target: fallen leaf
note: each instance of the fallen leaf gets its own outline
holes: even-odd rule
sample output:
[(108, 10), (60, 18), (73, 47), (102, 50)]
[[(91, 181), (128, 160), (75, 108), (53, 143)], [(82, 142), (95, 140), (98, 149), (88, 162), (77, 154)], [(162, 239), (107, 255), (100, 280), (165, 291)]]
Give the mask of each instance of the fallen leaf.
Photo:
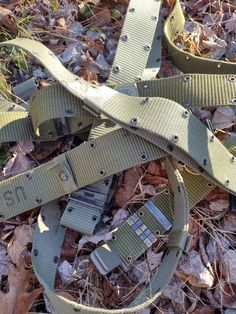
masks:
[(112, 17), (109, 8), (105, 6), (106, 7), (95, 6), (93, 9), (94, 18), (93, 16), (92, 21), (92, 22), (98, 26), (100, 27), (104, 26), (108, 24), (112, 21)]
[(122, 208), (120, 209), (114, 214), (113, 219), (111, 223), (111, 224), (113, 227), (117, 227), (123, 223), (128, 217), (129, 214), (128, 211)]
[(137, 185), (140, 178), (139, 167), (134, 167), (136, 168), (132, 168), (125, 171), (124, 174), (122, 182), (118, 187), (115, 193), (114, 200), (115, 206), (120, 207), (125, 207), (128, 202), (134, 194), (135, 193), (135, 189)]
[(213, 115), (212, 122), (214, 128), (220, 128), (218, 129), (229, 128), (234, 123), (235, 119), (235, 115), (233, 109), (228, 106), (219, 106), (216, 110)]
[(1, 24), (5, 26), (11, 28), (9, 29), (15, 28), (15, 22), (14, 20), (12, 11), (11, 11), (8, 9), (1, 6), (0, 7), (0, 24)]
[(180, 261), (179, 266), (176, 272), (177, 276), (182, 279), (188, 281), (194, 286), (204, 288), (208, 288), (212, 287), (214, 280), (214, 278), (207, 268), (203, 265), (201, 258), (198, 252), (194, 250), (191, 250), (187, 256), (183, 256)]
[(236, 285), (233, 284), (229, 285), (225, 280), (221, 280), (216, 288), (214, 292), (214, 296), (216, 300), (220, 300), (221, 305), (229, 308), (236, 309)]
[(229, 282), (236, 285), (236, 262), (235, 264), (236, 258), (236, 250), (234, 250), (230, 249), (226, 251), (223, 256), (223, 259), (225, 267), (224, 271), (225, 275), (225, 276)]
[(147, 263), (150, 270), (151, 271), (155, 270), (160, 264), (163, 256), (163, 252), (157, 253), (155, 253), (150, 247), (147, 252)]
[(32, 243), (33, 236), (33, 232), (32, 228), (28, 225), (23, 225), (16, 228), (14, 233), (14, 237), (13, 239), (8, 246), (7, 251), (8, 251), (8, 255), (14, 264), (18, 265), (20, 260), (22, 256), (23, 251), (27, 249), (27, 245), (28, 243)]
[(90, 236), (86, 235), (82, 236), (83, 237), (79, 240), (78, 247), (78, 251), (79, 251), (83, 248), (85, 244), (90, 243), (98, 244), (99, 242), (103, 241), (105, 242), (112, 239), (112, 232), (110, 232), (110, 227), (108, 226), (106, 227), (104, 229), (104, 227), (97, 231), (95, 235)]
[(236, 32), (236, 13), (233, 13), (230, 19), (226, 22), (225, 27), (227, 30), (234, 32)]
[(166, 298), (172, 301), (174, 308), (176, 304), (177, 305), (180, 305), (181, 309), (178, 306), (178, 312), (181, 313), (185, 313), (186, 309), (186, 295), (182, 289), (185, 287), (185, 283), (181, 280), (178, 278), (174, 277), (170, 282), (167, 287), (163, 289), (161, 297), (164, 298)]
[(8, 280), (9, 292), (6, 294), (0, 291), (0, 303), (1, 305), (0, 310), (0, 314), (11, 314), (15, 313), (20, 314), (28, 314), (30, 308), (32, 304), (41, 292), (43, 290), (40, 288), (36, 289), (31, 292), (26, 292), (29, 285), (30, 278), (32, 275), (32, 269), (25, 269), (24, 262), (23, 261), (16, 266), (12, 265), (14, 264), (9, 264), (8, 275)]
[(228, 211), (229, 209), (229, 204), (228, 200), (221, 199), (213, 202), (210, 202), (209, 206), (212, 211), (222, 212), (224, 211)]

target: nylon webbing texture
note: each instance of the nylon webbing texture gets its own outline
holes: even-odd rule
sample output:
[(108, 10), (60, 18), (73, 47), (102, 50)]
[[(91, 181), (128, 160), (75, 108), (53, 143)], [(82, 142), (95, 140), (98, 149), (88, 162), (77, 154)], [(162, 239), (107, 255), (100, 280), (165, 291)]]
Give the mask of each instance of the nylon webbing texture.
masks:
[[(38, 220), (38, 225), (34, 239), (33, 248), (33, 261), (35, 272), (40, 281), (43, 285), (48, 296), (55, 308), (59, 313), (73, 313), (77, 310), (83, 313), (133, 313), (153, 303), (156, 298), (160, 295), (161, 291), (171, 279), (172, 275), (176, 268), (184, 247), (178, 247), (174, 240), (177, 235), (181, 237), (184, 245), (186, 244), (188, 232), (188, 207), (189, 207), (187, 194), (183, 180), (178, 170), (170, 160), (166, 158), (165, 163), (171, 187), (174, 193), (174, 217), (173, 226), (168, 244), (168, 249), (158, 271), (156, 271), (148, 287), (140, 293), (128, 308), (116, 310), (109, 310), (94, 308), (69, 301), (58, 295), (52, 290), (56, 271), (58, 258), (54, 259), (59, 255), (64, 235), (64, 229), (59, 226), (59, 216), (57, 213), (56, 203), (49, 204), (49, 209), (45, 206)], [(52, 249), (50, 244), (55, 239), (59, 239), (58, 243)], [(153, 296), (151, 291), (157, 291), (157, 293)], [(50, 276), (46, 275), (50, 270)], [(43, 214), (44, 219), (41, 218)]]
[[(30, 106), (30, 115), (33, 119), (29, 119), (28, 113), (9, 112), (2, 113), (0, 119), (0, 127), (2, 131), (0, 134), (0, 142), (16, 140), (15, 132), (18, 132), (18, 140), (36, 139), (43, 140), (53, 139), (58, 136), (57, 129), (58, 119), (65, 119), (68, 129), (68, 134), (75, 133), (91, 124), (93, 120), (93, 116), (83, 108), (83, 101), (72, 95), (58, 84), (40, 89), (29, 102)], [(236, 93), (236, 76), (230, 75), (191, 74), (156, 80), (138, 82), (134, 87), (139, 95), (143, 97), (160, 97), (172, 100), (180, 104), (188, 109), (207, 107), (215, 107), (219, 105), (234, 105), (234, 101)]]
[[(45, 203), (62, 195), (70, 193), (83, 186), (120, 171), (135, 164), (144, 163), (143, 156), (146, 156), (145, 161), (164, 157), (169, 153), (203, 175), (206, 181), (200, 176), (184, 176), (185, 181), (189, 183), (188, 193), (191, 199), (200, 200), (213, 186), (208, 184), (208, 180), (235, 194), (236, 190), (236, 184), (234, 176), (234, 158), (203, 124), (198, 121), (192, 114), (179, 105), (193, 108), (199, 106), (202, 101), (205, 107), (221, 104), (225, 105), (234, 103), (235, 93), (235, 64), (230, 63), (206, 60), (192, 56), (180, 50), (171, 42), (182, 29), (184, 18), (178, 0), (173, 11), (174, 19), (170, 16), (165, 25), (165, 35), (175, 62), (179, 68), (185, 71), (207, 73), (223, 73), (227, 76), (187, 75), (171, 79), (143, 82), (138, 82), (127, 87), (135, 91), (137, 86), (137, 93), (145, 98), (132, 97), (124, 96), (107, 87), (99, 87), (85, 82), (66, 70), (51, 52), (40, 45), (29, 40), (14, 40), (9, 44), (18, 46), (28, 51), (41, 61), (44, 65), (68, 92), (81, 99), (66, 101), (66, 106), (72, 102), (73, 109), (59, 105), (61, 117), (57, 112), (56, 105), (48, 119), (45, 114), (41, 115), (32, 104), (32, 120), (26, 115), (17, 119), (28, 125), (22, 136), (26, 136), (31, 133), (35, 137), (35, 132), (40, 134), (41, 138), (52, 138), (57, 136), (57, 118), (66, 121), (67, 133), (74, 132), (81, 128), (84, 120), (84, 126), (91, 124), (92, 117), (86, 110), (98, 117), (101, 113), (128, 131), (118, 128), (114, 131), (96, 139), (96, 149), (91, 153), (92, 146), (88, 142), (42, 166), (27, 173), (5, 181), (0, 184), (0, 192), (7, 205), (4, 210), (7, 218), (9, 213), (7, 208), (11, 208), (10, 216)], [(171, 248), (167, 253), (160, 267), (161, 271), (153, 277), (149, 288), (145, 289), (131, 305), (143, 302), (148, 298), (147, 302), (135, 309), (140, 309), (152, 303), (170, 278), (177, 264), (176, 258), (180, 257), (182, 249)], [(52, 290), (53, 286), (42, 280), (51, 301), (59, 313), (74, 313), (76, 309), (86, 313), (113, 313), (114, 311), (95, 309), (73, 303), (55, 294)], [(18, 139), (12, 136), (11, 131), (14, 120), (13, 114), (10, 120), (4, 116), (5, 120), (3, 129), (6, 133), (5, 138)], [(51, 218), (52, 228), (40, 229), (40, 236), (44, 235), (52, 240), (56, 216)], [(63, 235), (58, 228), (59, 246), (52, 249), (54, 255), (59, 256)], [(218, 83), (218, 88), (209, 95), (198, 90), (200, 85), (206, 92), (206, 85), (214, 88)], [(175, 219), (185, 220), (185, 211), (176, 210)], [(234, 153), (236, 149), (232, 138), (225, 145)], [(57, 264), (52, 266), (52, 258), (47, 265), (53, 269), (52, 277), (53, 283)], [(115, 147), (124, 143), (126, 143), (121, 153), (116, 155)], [(175, 92), (179, 86), (183, 92), (181, 96), (170, 90), (174, 83)], [(192, 188), (197, 181), (204, 183), (196, 191)], [(50, 186), (53, 196), (49, 196), (45, 186), (45, 181)], [(29, 188), (34, 191), (38, 191), (37, 195), (32, 196), (27, 194)], [(112, 147), (106, 153), (102, 152), (103, 147)], [(181, 207), (186, 208), (186, 194)], [(127, 309), (121, 309), (117, 313), (128, 313)], [(194, 65), (190, 66), (189, 59), (194, 58)], [(34, 256), (41, 256), (35, 249)], [(78, 173), (78, 165), (80, 165), (80, 171), (85, 173)], [(153, 291), (158, 292), (151, 298)], [(107, 159), (114, 153), (113, 159)], [(153, 55), (145, 54), (150, 59)], [(50, 213), (57, 213), (55, 208)], [(186, 189), (182, 185), (183, 194)], [(167, 281), (163, 282), (164, 278), (164, 273)], [(186, 239), (185, 231), (182, 236)], [(145, 45), (145, 52), (149, 51)], [(58, 87), (64, 93), (63, 88)], [(85, 172), (88, 168), (91, 172)], [(173, 186), (177, 183), (172, 181)], [(179, 198), (177, 202), (182, 203)], [(142, 63), (148, 65), (146, 61)]]
[[(230, 154), (216, 138), (212, 141), (212, 134), (192, 113), (188, 112), (180, 105), (170, 100), (157, 97), (148, 99), (128, 96), (119, 93), (106, 86), (92, 86), (80, 79), (71, 81), (71, 76), (74, 76), (62, 66), (55, 56), (45, 57), (48, 53), (48, 49), (39, 43), (35, 43), (33, 50), (31, 40), (11, 40), (7, 44), (20, 46), (33, 54), (44, 59), (44, 63), (47, 67), (49, 71), (53, 71), (53, 65), (56, 64), (55, 75), (57, 79), (60, 72), (64, 75), (62, 80), (58, 79), (68, 91), (84, 100), (85, 108), (97, 115), (101, 113), (108, 117), (110, 120), (139, 135), (170, 153), (178, 159), (187, 164), (196, 171), (200, 171), (203, 175), (217, 184), (223, 187), (230, 192), (236, 193), (236, 178), (234, 174), (235, 165)], [(171, 121), (175, 121), (171, 129), (169, 126)], [(219, 171), (219, 165), (221, 165), (221, 171)], [(221, 152), (221, 156), (216, 153)]]
[(140, 80), (143, 79), (154, 79), (159, 70), (161, 61), (161, 55), (157, 56), (157, 51), (159, 55), (161, 51), (161, 36), (162, 22), (160, 17), (159, 19), (160, 11), (160, 0), (145, 0), (145, 9), (144, 9), (142, 0), (131, 0), (128, 7), (125, 21), (123, 27), (116, 53), (108, 83), (117, 84), (122, 84)]
[(167, 45), (169, 51), (169, 55), (173, 61), (177, 68), (186, 73), (198, 73), (221, 74), (236, 74), (236, 63), (229, 62), (218, 60), (213, 60), (205, 58), (198, 57), (191, 54), (178, 48), (173, 42), (183, 29), (185, 21), (184, 15), (181, 6), (180, 1), (176, 0), (175, 4), (171, 13), (168, 17), (165, 23), (164, 28), (164, 35)]

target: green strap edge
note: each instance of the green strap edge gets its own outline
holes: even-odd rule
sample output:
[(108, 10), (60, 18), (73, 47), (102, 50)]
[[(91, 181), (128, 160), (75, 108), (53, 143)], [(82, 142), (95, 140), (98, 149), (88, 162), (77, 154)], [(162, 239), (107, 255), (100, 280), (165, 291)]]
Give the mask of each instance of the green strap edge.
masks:
[(128, 7), (125, 20), (112, 67), (111, 73), (107, 82), (109, 84), (122, 84), (139, 80), (144, 76), (147, 79), (151, 79), (155, 77), (160, 67), (160, 57), (157, 63), (154, 57), (157, 51), (161, 51), (161, 42), (157, 37), (157, 33), (159, 37), (161, 25), (161, 19), (159, 18), (160, 12), (160, 0), (146, 0), (144, 9), (142, 0), (131, 0)]
[(184, 15), (181, 6), (180, 1), (176, 0), (175, 4), (171, 13), (168, 17), (165, 23), (164, 28), (164, 35), (167, 46), (169, 52), (169, 56), (178, 69), (186, 73), (198, 73), (219, 74), (236, 73), (236, 63), (229, 62), (218, 60), (205, 59), (191, 54), (178, 48), (173, 42), (176, 38), (182, 31), (184, 27), (185, 21)]
[[(55, 276), (55, 256), (59, 255), (62, 239), (59, 237), (59, 245), (54, 246), (54, 250), (53, 254), (57, 253), (52, 260), (52, 251), (48, 252), (49, 246), (48, 244), (53, 240), (53, 232), (58, 236), (64, 234), (56, 226), (59, 221), (59, 215), (53, 214), (53, 209), (51, 208), (44, 211), (44, 219), (40, 217), (33, 244), (33, 261), (34, 269), (40, 281), (44, 286), (47, 294), (55, 309), (60, 313), (72, 313), (77, 310), (83, 313), (133, 313), (153, 303), (160, 294), (162, 289), (170, 280), (173, 272), (177, 266), (179, 258), (181, 257), (183, 248), (174, 247), (170, 246), (160, 266), (159, 271), (156, 272), (152, 278), (150, 287), (145, 289), (128, 308), (119, 310), (108, 310), (86, 306), (72, 302), (55, 294), (52, 290), (53, 283), (52, 276)], [(174, 193), (174, 213), (173, 232), (170, 237), (179, 231), (187, 241), (188, 229), (188, 201), (184, 183), (179, 172), (172, 162), (168, 158), (165, 162), (172, 189)], [(149, 296), (150, 292), (149, 288), (152, 291), (159, 291), (153, 296)], [(53, 219), (48, 218), (45, 214), (45, 212), (49, 212)], [(54, 263), (53, 267), (48, 267), (52, 262), (54, 259)], [(50, 268), (50, 276), (48, 280), (47, 274)], [(47, 258), (49, 254), (51, 261)], [(43, 260), (43, 265), (41, 262), (41, 257)], [(44, 256), (45, 252), (49, 253)], [(57, 263), (59, 260), (57, 257)]]

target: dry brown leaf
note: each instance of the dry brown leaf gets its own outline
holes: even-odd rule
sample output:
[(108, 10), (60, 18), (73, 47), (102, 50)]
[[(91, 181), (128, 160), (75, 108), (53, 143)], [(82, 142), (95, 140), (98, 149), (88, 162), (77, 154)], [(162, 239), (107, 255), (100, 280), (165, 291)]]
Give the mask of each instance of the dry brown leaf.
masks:
[(0, 292), (0, 314), (27, 314), (32, 304), (41, 292), (43, 290), (40, 288), (36, 289), (29, 293), (26, 291), (28, 287), (30, 279), (32, 275), (32, 269), (25, 269), (24, 262), (23, 260), (17, 267), (12, 264), (9, 265), (8, 275), (9, 291), (7, 294)]
[(178, 269), (176, 273), (178, 277), (184, 280), (188, 281), (194, 286), (204, 288), (208, 288), (212, 287), (214, 280), (214, 278), (207, 268), (203, 265), (201, 258), (198, 252), (194, 250), (191, 250), (187, 256), (183, 256), (181, 259)]
[(122, 184), (119, 186), (116, 192), (114, 197), (115, 205), (120, 208), (125, 206), (134, 194), (135, 190), (135, 188), (137, 185), (140, 177), (139, 168), (135, 167), (136, 168), (132, 168), (125, 171)]
[(225, 25), (225, 28), (230, 31), (235, 32), (236, 32), (236, 13), (233, 13), (231, 17)]
[(213, 314), (215, 313), (214, 309), (213, 309), (209, 306), (205, 306), (201, 304), (203, 303), (199, 303), (199, 304), (193, 313), (192, 311), (192, 314)]
[(147, 175), (144, 176), (143, 179), (144, 182), (150, 184), (159, 186), (166, 185), (168, 183), (168, 179), (158, 176), (155, 176), (147, 174)]
[(1, 24), (11, 29), (15, 27), (15, 22), (14, 20), (12, 11), (11, 11), (8, 9), (1, 6), (0, 7), (0, 24)]
[(22, 257), (22, 253), (27, 249), (27, 244), (32, 242), (33, 235), (33, 231), (31, 227), (28, 225), (23, 225), (16, 228), (14, 233), (14, 237), (10, 244), (9, 244), (7, 249), (8, 253), (8, 255), (14, 264), (19, 265), (19, 261), (20, 261)]
[(95, 6), (93, 10), (93, 12), (94, 16), (92, 20), (96, 25), (101, 27), (106, 25), (108, 24), (112, 21), (112, 17), (110, 11), (107, 6), (103, 7), (97, 6)]
[(10, 158), (6, 164), (3, 169), (3, 175), (8, 177), (10, 176), (14, 176), (23, 172), (25, 172), (31, 169), (35, 166), (35, 162), (29, 159), (25, 154), (19, 153), (14, 153), (12, 157)]

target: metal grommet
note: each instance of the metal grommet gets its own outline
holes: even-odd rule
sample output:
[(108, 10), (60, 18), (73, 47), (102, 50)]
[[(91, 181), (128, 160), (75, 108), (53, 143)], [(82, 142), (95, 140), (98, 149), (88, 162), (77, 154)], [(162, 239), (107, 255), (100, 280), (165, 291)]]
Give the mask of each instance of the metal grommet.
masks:
[(81, 312), (81, 310), (75, 307), (73, 309), (74, 312)]
[(62, 171), (59, 173), (59, 177), (61, 181), (67, 181), (69, 178), (68, 174), (64, 171)]
[(142, 161), (143, 159), (143, 161), (147, 160), (147, 154), (146, 153), (142, 153), (140, 157)]
[(158, 236), (160, 235), (160, 231), (159, 230), (155, 230), (155, 235)]
[(101, 169), (99, 172), (99, 174), (100, 176), (104, 176), (105, 174), (105, 170)]
[(189, 112), (186, 110), (184, 111), (182, 116), (184, 117), (182, 118), (187, 118), (189, 116)]
[(235, 83), (236, 81), (236, 76), (230, 76), (229, 78), (228, 76), (228, 81), (232, 83)]
[(73, 110), (71, 109), (65, 109), (65, 113), (68, 114), (73, 114)]
[(120, 69), (121, 68), (117, 65), (113, 67), (113, 72), (115, 73), (119, 73)]
[(123, 41), (127, 41), (128, 39), (128, 35), (124, 34), (121, 36), (121, 40)]
[(210, 142), (213, 142), (215, 140), (215, 136), (213, 135), (211, 135), (210, 138)]
[(33, 255), (36, 256), (38, 256), (38, 250), (36, 249), (33, 250)]
[(189, 75), (185, 75), (183, 79), (185, 81), (183, 82), (188, 82), (192, 80), (192, 77)]
[(169, 194), (169, 190), (167, 189), (165, 189), (164, 192), (165, 194)]
[(228, 186), (230, 182), (230, 180), (226, 178), (225, 183), (226, 186)]
[(203, 161), (203, 165), (206, 166), (207, 165), (207, 161), (206, 157)]
[(212, 183), (208, 182), (210, 183), (207, 184), (209, 188), (213, 187)]
[(27, 114), (27, 118), (31, 118), (31, 114)]
[(36, 204), (38, 204), (38, 205), (42, 203), (42, 200), (38, 197), (36, 197), (35, 200)]
[(217, 67), (218, 69), (221, 68), (221, 64), (217, 64)]
[(236, 103), (236, 98), (232, 98), (231, 101), (232, 103)]
[(126, 258), (129, 263), (131, 263), (133, 259), (131, 255), (128, 255), (127, 258)]
[(148, 87), (147, 83), (146, 85), (145, 83), (143, 86), (143, 89), (147, 89)]
[(146, 51), (150, 51), (151, 49), (150, 45), (145, 45), (144, 48)]
[(152, 19), (155, 21), (157, 21), (158, 17), (156, 16), (152, 16)]
[(188, 108), (191, 107), (192, 103), (190, 100), (188, 100), (184, 101), (184, 105), (183, 103), (184, 107)]
[(188, 55), (186, 55), (185, 58), (187, 60), (189, 60), (190, 59)]
[(144, 212), (143, 211), (139, 211), (138, 214), (139, 217), (143, 217), (144, 216)]
[(172, 139), (175, 143), (176, 142), (180, 139), (179, 138), (178, 134), (174, 134), (172, 137)]
[(130, 124), (132, 126), (137, 127), (139, 123), (139, 118), (137, 117), (135, 117), (131, 119)]
[(30, 180), (32, 178), (32, 174), (30, 173), (26, 173), (26, 178)]
[(5, 216), (1, 213), (0, 214), (0, 220), (4, 220)]
[(141, 81), (142, 80), (141, 76), (137, 76), (133, 78), (135, 79), (133, 80), (137, 81)]
[(231, 160), (230, 158), (231, 162), (233, 162), (235, 161), (235, 157), (233, 156), (231, 156)]
[(54, 133), (53, 131), (48, 131), (48, 136), (51, 137), (55, 134)]
[(92, 215), (92, 221), (94, 221), (94, 222), (98, 220), (98, 216), (94, 215), (93, 217)]
[(174, 148), (175, 147), (171, 144), (168, 144), (167, 147), (168, 151), (173, 152)]
[(128, 10), (131, 12), (135, 12), (135, 8), (133, 7)]
[(114, 241), (116, 241), (117, 237), (115, 234), (113, 234), (111, 239)]
[(74, 208), (72, 207), (68, 207), (67, 210), (68, 212), (72, 212)]
[(148, 103), (150, 99), (151, 98), (147, 97), (143, 100), (143, 103)]
[(91, 144), (90, 142), (90, 147), (94, 149), (96, 148), (96, 143), (92, 142)]
[(53, 261), (56, 265), (59, 261), (59, 257), (58, 256), (54, 256)]

